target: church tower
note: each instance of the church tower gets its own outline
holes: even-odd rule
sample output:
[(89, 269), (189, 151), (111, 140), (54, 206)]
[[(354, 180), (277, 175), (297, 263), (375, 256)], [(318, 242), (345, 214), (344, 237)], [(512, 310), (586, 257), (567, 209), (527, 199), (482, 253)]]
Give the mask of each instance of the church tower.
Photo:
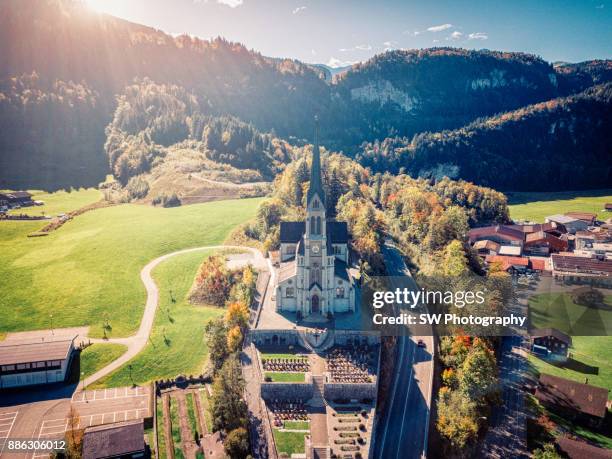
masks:
[(312, 157), (311, 173), (306, 205), (306, 229), (304, 237), (305, 246), (304, 263), (306, 267), (306, 304), (311, 314), (327, 314), (330, 305), (327, 296), (328, 285), (327, 272), (331, 268), (333, 273), (333, 265), (329, 266), (327, 255), (327, 230), (325, 194), (321, 174), (321, 164), (318, 137), (318, 118), (315, 116), (315, 136)]

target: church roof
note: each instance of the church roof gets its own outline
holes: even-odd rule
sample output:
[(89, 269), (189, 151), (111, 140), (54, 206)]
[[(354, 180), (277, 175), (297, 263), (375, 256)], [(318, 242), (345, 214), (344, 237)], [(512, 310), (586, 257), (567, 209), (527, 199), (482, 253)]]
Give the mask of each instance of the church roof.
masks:
[[(305, 232), (305, 222), (290, 222), (284, 221), (280, 223), (280, 243), (298, 243), (304, 234)], [(349, 237), (348, 227), (346, 222), (330, 221), (326, 221), (326, 233), (329, 241), (334, 244), (339, 244), (348, 243), (350, 236)]]
[(279, 278), (278, 283), (282, 282), (296, 275), (296, 264), (295, 260), (289, 262), (281, 264), (279, 271)]
[(302, 221), (298, 222), (281, 221), (280, 224), (280, 243), (297, 243), (305, 232), (305, 222)]
[(321, 173), (320, 154), (318, 140), (318, 118), (315, 117), (315, 136), (312, 156), (312, 160), (310, 180), (309, 189), (307, 195), (307, 203), (316, 195), (318, 195), (322, 202), (325, 203), (325, 195), (322, 180)]
[(348, 267), (346, 263), (340, 259), (335, 259), (334, 262), (334, 276), (342, 279), (348, 281), (350, 280), (350, 274), (348, 270)]

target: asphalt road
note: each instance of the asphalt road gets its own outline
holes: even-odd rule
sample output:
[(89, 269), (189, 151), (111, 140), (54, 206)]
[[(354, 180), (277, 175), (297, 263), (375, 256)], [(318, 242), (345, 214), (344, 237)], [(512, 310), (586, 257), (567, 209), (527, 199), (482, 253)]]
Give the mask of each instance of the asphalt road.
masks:
[[(380, 419), (374, 441), (374, 458), (401, 459), (426, 457), (427, 444), (432, 392), (433, 360), (432, 352), (434, 347), (432, 334), (426, 336), (398, 336), (396, 358), (391, 389), (388, 398), (388, 406), (384, 417)], [(407, 283), (414, 291), (418, 288), (411, 276), (398, 250), (391, 244), (386, 244), (383, 251), (389, 276), (402, 278), (402, 287)], [(390, 279), (392, 288), (400, 287), (399, 279)], [(426, 348), (417, 347), (417, 343), (420, 338), (425, 342)]]

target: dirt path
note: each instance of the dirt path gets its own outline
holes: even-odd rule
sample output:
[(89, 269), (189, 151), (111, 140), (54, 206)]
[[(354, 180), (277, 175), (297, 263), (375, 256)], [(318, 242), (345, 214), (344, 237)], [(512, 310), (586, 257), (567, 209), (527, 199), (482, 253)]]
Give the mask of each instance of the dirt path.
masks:
[(200, 391), (195, 389), (192, 393), (194, 398), (195, 407), (196, 411), (196, 415), (198, 422), (201, 436), (205, 435), (205, 434), (209, 433), (206, 424), (205, 420), (205, 416), (200, 396)]
[(267, 267), (272, 273), (272, 267), (269, 259), (265, 259), (260, 251), (251, 247), (231, 245), (212, 245), (180, 250), (158, 257), (147, 264), (141, 271), (141, 279), (147, 292), (147, 298), (144, 313), (137, 334), (130, 337), (104, 340), (91, 338), (91, 343), (119, 343), (127, 346), (127, 351), (117, 359), (84, 380), (84, 386), (88, 386), (119, 368), (136, 356), (144, 349), (147, 343), (152, 329), (156, 311), (159, 301), (159, 292), (151, 273), (156, 266), (170, 258), (178, 255), (200, 251), (223, 249), (237, 249), (242, 251), (249, 252), (253, 255), (253, 264), (257, 267)]
[(178, 390), (174, 392), (174, 399), (178, 404), (178, 411), (181, 435), (182, 449), (187, 459), (195, 459), (197, 450), (199, 448), (194, 439), (194, 434), (191, 430), (189, 420), (186, 397), (185, 396), (186, 392), (182, 390)]
[(169, 394), (165, 393), (162, 396), (162, 406), (164, 421), (164, 430), (166, 449), (166, 456), (170, 459), (174, 459), (174, 447), (171, 432), (170, 409), (170, 398)]

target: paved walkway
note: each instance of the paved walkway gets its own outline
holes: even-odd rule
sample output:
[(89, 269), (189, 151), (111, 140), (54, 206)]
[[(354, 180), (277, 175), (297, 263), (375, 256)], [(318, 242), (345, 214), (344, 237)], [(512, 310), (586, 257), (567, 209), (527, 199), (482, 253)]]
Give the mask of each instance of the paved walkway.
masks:
[(147, 293), (147, 298), (144, 312), (137, 334), (127, 338), (97, 339), (91, 339), (91, 343), (119, 343), (127, 346), (127, 351), (117, 359), (85, 379), (84, 384), (88, 386), (116, 370), (138, 355), (146, 346), (152, 329), (156, 311), (159, 301), (159, 291), (151, 275), (154, 268), (164, 261), (178, 255), (199, 251), (223, 249), (234, 249), (249, 252), (253, 255), (252, 260), (254, 267), (262, 269), (272, 269), (269, 259), (265, 259), (262, 253), (257, 249), (245, 246), (225, 245), (212, 245), (180, 250), (158, 257), (147, 264), (141, 271), (141, 278)]

